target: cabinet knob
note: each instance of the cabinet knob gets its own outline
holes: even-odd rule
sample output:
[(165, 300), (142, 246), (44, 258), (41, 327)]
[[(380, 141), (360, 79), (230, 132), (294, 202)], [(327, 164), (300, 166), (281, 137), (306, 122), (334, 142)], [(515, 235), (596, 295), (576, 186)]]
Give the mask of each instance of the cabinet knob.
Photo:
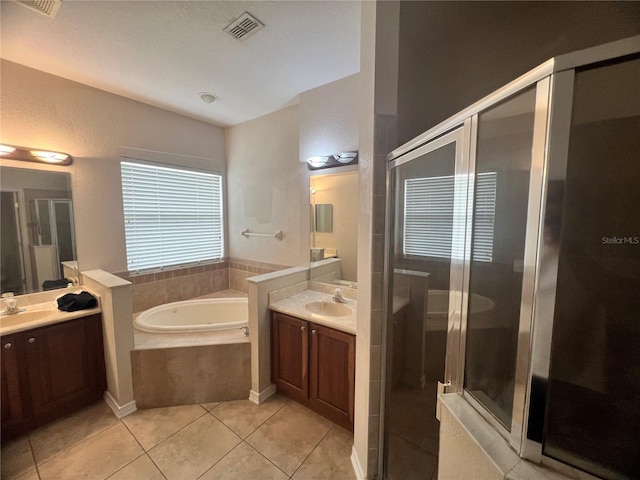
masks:
[(4, 347), (6, 349), (8, 349), (12, 347), (12, 344), (9, 342), (5, 344)]
[(303, 333), (305, 330), (305, 326), (301, 326), (300, 329)]
[(316, 329), (312, 329), (311, 332), (312, 334), (316, 334)]
[(37, 340), (33, 337), (31, 337), (28, 339), (28, 343), (32, 343), (31, 344), (35, 342)]

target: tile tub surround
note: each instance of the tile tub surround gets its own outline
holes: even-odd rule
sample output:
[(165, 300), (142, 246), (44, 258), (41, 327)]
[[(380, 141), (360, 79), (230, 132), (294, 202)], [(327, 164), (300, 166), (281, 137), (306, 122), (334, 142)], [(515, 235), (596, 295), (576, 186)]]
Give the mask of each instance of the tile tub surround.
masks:
[[(305, 304), (312, 302), (334, 302), (332, 293), (327, 293), (315, 290), (306, 290), (281, 299), (269, 304), (269, 309), (332, 328), (354, 335), (356, 334), (357, 303), (355, 299), (346, 297), (349, 302), (345, 305), (353, 311), (350, 315), (337, 317), (320, 316), (313, 313), (306, 309)], [(272, 298), (280, 298), (279, 292), (275, 291), (270, 294)], [(296, 287), (301, 288), (301, 286), (288, 287), (288, 291), (295, 292)], [(343, 294), (348, 290), (344, 289)]]
[(128, 271), (114, 274), (133, 283), (133, 312), (140, 312), (159, 305), (179, 301), (186, 300), (224, 290), (229, 289), (229, 276), (228, 261), (191, 267), (152, 273), (133, 274)]
[(247, 279), (256, 276), (270, 273), (290, 268), (289, 266), (265, 263), (231, 257), (229, 260), (229, 288), (247, 293), (248, 293), (248, 286)]
[[(104, 403), (98, 403), (6, 445), (2, 448), (2, 477), (39, 480), (80, 478), (91, 479), (130, 480), (134, 479), (157, 480), (169, 479), (194, 480), (224, 479), (228, 480), (269, 479), (277, 480), (323, 478), (341, 480), (355, 479), (349, 459), (353, 437), (348, 431), (329, 423), (309, 410), (277, 395), (259, 406), (245, 400), (141, 410), (119, 421)], [(295, 432), (296, 442), (292, 442), (291, 432)]]
[(131, 355), (134, 397), (138, 408), (148, 408), (243, 399), (248, 398), (251, 382), (250, 355), (250, 343), (246, 340), (241, 343), (132, 350)]
[(133, 283), (133, 312), (140, 312), (159, 305), (172, 302), (186, 300), (229, 289), (229, 288), (246, 294), (248, 292), (247, 279), (254, 276), (290, 268), (286, 266), (235, 258), (230, 258), (225, 260), (197, 266), (148, 273), (122, 272), (114, 274)]

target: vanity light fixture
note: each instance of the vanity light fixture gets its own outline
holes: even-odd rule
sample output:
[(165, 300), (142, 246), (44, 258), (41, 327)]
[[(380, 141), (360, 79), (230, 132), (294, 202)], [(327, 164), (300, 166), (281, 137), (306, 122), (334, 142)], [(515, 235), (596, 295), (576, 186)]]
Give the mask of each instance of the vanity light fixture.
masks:
[(329, 160), (329, 156), (314, 156), (307, 159), (307, 161), (308, 165), (315, 168), (320, 168), (326, 165)]
[(310, 170), (314, 170), (326, 168), (332, 168), (350, 165), (354, 165), (358, 163), (358, 151), (348, 151), (326, 156), (314, 156), (307, 159), (307, 165)]
[(0, 147), (0, 157), (8, 159), (41, 163), (50, 163), (60, 165), (70, 165), (73, 161), (72, 157), (68, 154), (60, 152), (41, 150), (37, 150), (26, 147), (13, 146), (2, 144)]
[(0, 156), (4, 156), (8, 155), (12, 153), (16, 150), (16, 148), (11, 146), (5, 145), (0, 145)]
[(338, 154), (334, 155), (337, 161), (343, 164), (347, 164), (352, 162), (356, 157), (357, 156), (357, 152), (343, 152)]

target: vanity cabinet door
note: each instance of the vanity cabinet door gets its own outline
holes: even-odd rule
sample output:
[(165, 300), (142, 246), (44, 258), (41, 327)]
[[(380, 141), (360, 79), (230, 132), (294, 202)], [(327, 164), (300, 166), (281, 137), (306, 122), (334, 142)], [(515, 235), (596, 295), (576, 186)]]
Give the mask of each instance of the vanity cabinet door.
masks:
[(347, 429), (353, 429), (355, 374), (355, 336), (336, 330), (314, 324), (310, 324), (311, 349), (310, 354), (310, 394), (309, 399), (315, 410)]
[(278, 388), (292, 398), (302, 401), (308, 399), (308, 322), (286, 315), (274, 312), (272, 318), (272, 380)]
[(101, 315), (96, 315), (23, 332), (23, 339), (25, 346), (29, 388), (31, 399), (31, 408), (35, 423), (40, 423), (78, 409), (101, 398), (106, 387), (102, 333)]
[(10, 430), (16, 425), (23, 421), (23, 408), (18, 366), (17, 342), (18, 340), (17, 335), (2, 336), (1, 343), (2, 347), (1, 358), (1, 383), (0, 387), (1, 395), (1, 408), (2, 430)]

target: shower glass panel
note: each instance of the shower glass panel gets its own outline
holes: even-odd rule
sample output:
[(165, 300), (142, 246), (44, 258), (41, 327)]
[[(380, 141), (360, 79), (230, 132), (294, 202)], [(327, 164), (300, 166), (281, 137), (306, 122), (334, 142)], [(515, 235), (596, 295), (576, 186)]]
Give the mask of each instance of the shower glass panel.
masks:
[(530, 173), (531, 167), (536, 89), (531, 88), (479, 114), (478, 125), (475, 177), (470, 186), (474, 193), (469, 285), (469, 297), (466, 334), (464, 384), (465, 392), (487, 409), (507, 430), (511, 430), (522, 284)]
[(561, 226), (556, 235), (545, 239), (559, 250), (556, 296), (543, 450), (544, 454), (608, 479), (640, 478), (640, 215), (638, 211), (640, 204), (640, 94), (640, 57), (624, 61), (576, 71), (566, 179), (550, 179), (549, 188), (554, 187), (558, 205), (563, 205)]
[(390, 305), (387, 339), (387, 376), (385, 446), (385, 479), (423, 478), (428, 480), (436, 469), (439, 439), (439, 423), (435, 416), (437, 381), (443, 381), (447, 336), (454, 202), (454, 175), (461, 148), (459, 131), (447, 135), (412, 152), (390, 171), (391, 200), (389, 221), (393, 232), (390, 243), (388, 273)]

